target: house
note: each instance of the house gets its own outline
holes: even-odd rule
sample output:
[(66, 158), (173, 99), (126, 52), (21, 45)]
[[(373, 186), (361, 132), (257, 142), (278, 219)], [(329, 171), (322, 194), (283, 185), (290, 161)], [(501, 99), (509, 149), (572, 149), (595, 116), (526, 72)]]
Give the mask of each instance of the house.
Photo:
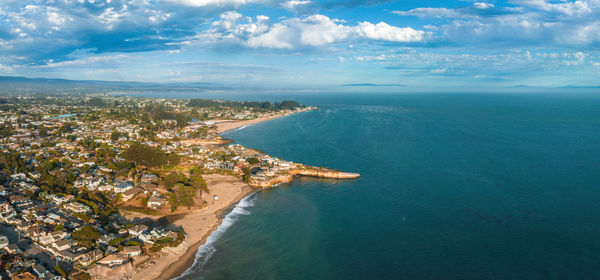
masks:
[(54, 195), (54, 194), (48, 196), (49, 200), (53, 202), (58, 205), (60, 205), (68, 202), (74, 198), (74, 196), (72, 195), (63, 196), (61, 195)]
[(70, 202), (64, 206), (65, 209), (70, 210), (77, 213), (86, 213), (90, 211), (91, 210), (90, 207), (78, 202)]
[(142, 251), (140, 246), (124, 246), (122, 252), (129, 257), (133, 257), (138, 256), (142, 254)]
[(125, 181), (120, 183), (115, 186), (114, 187), (113, 191), (117, 193), (123, 193), (129, 190), (133, 189), (134, 185), (132, 182), (128, 181)]
[(29, 272), (25, 272), (12, 276), (12, 279), (15, 280), (36, 280), (39, 278), (37, 278), (32, 274)]
[(153, 196), (152, 196), (148, 199), (147, 206), (148, 207), (154, 209), (160, 209), (166, 205), (167, 199), (163, 197)]
[(129, 234), (136, 237), (138, 236), (147, 230), (148, 230), (148, 227), (146, 225), (140, 224), (141, 225), (137, 225), (128, 230)]
[(148, 232), (144, 232), (140, 234), (139, 233), (138, 238), (141, 240), (145, 243), (152, 244), (154, 244), (153, 238), (151, 234)]
[(0, 235), (0, 249), (1, 249), (5, 248), (9, 246), (9, 241), (7, 237), (3, 235)]
[(38, 277), (43, 278), (45, 277), (48, 272), (42, 265), (38, 264), (37, 264), (33, 266), (33, 271)]
[(144, 183), (150, 183), (154, 182), (158, 180), (158, 176), (154, 174), (143, 174), (141, 177), (141, 182)]
[(0, 196), (6, 196), (8, 193), (5, 188), (4, 186), (0, 186)]
[(27, 178), (26, 174), (23, 173), (20, 173), (16, 174), (10, 175), (10, 180), (13, 181), (23, 181), (27, 180)]
[(62, 280), (64, 279), (60, 276), (57, 276), (51, 273), (52, 272), (47, 272), (44, 278), (42, 279), (45, 280)]
[(14, 254), (22, 253), (21, 249), (15, 244), (13, 243), (7, 246), (6, 249), (9, 253)]
[(134, 197), (138, 192), (139, 191), (135, 189), (131, 189), (127, 191), (126, 190), (123, 194), (122, 192), (122, 200), (124, 201), (128, 201)]
[(91, 264), (95, 261), (104, 257), (104, 256), (103, 252), (99, 249), (95, 249), (95, 250), (90, 251), (82, 255), (81, 256), (78, 260), (79, 263), (84, 266), (87, 266)]
[(70, 248), (71, 248), (71, 242), (68, 240), (62, 239), (64, 240), (59, 240), (52, 243), (52, 246), (58, 250), (61, 251), (66, 250)]
[(127, 259), (120, 255), (114, 254), (112, 254), (105, 257), (97, 262), (99, 264), (110, 266), (117, 266), (122, 264), (126, 262), (128, 260)]

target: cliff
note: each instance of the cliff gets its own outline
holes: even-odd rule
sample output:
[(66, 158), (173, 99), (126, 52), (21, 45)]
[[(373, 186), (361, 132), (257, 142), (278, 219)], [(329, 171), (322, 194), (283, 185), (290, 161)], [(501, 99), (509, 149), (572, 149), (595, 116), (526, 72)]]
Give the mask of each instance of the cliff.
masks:
[(293, 175), (298, 175), (305, 176), (322, 178), (341, 179), (356, 179), (360, 177), (360, 174), (356, 173), (350, 173), (325, 169), (309, 168), (311, 169), (299, 169), (291, 170), (289, 173)]

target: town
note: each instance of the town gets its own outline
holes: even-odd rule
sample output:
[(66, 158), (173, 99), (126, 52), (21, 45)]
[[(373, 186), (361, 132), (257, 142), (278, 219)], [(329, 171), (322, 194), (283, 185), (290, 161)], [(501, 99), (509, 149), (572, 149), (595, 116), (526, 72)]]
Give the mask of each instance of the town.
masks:
[[(218, 123), (273, 117), (316, 109), (289, 100), (278, 103), (144, 98), (117, 96), (88, 96), (56, 95), (52, 96), (11, 96), (0, 98), (0, 264), (0, 279), (91, 279), (123, 267), (139, 267), (163, 251), (178, 247), (189, 235), (180, 227), (152, 218), (184, 213), (205, 207), (220, 198), (212, 193), (203, 176), (218, 174), (235, 177), (255, 188), (270, 187), (278, 183), (290, 181), (294, 174), (322, 177), (318, 172), (334, 172), (333, 178), (345, 178), (335, 171), (310, 167), (273, 157), (256, 150), (245, 148), (219, 136)], [(118, 278), (128, 278), (124, 273)]]

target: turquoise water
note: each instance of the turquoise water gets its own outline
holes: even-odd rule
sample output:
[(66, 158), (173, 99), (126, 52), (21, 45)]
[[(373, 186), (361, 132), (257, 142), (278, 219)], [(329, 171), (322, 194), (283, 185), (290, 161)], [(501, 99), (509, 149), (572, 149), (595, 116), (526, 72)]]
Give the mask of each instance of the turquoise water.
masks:
[(224, 230), (219, 231), (203, 249), (198, 262), (184, 278), (189, 279), (600, 279), (600, 97), (576, 95), (429, 95), (337, 95), (294, 97), (305, 104), (320, 106), (320, 110), (295, 115), (251, 126), (224, 135), (239, 143), (288, 160), (360, 173), (362, 178), (351, 181), (301, 179), (272, 190), (259, 192), (248, 198), (227, 217)]

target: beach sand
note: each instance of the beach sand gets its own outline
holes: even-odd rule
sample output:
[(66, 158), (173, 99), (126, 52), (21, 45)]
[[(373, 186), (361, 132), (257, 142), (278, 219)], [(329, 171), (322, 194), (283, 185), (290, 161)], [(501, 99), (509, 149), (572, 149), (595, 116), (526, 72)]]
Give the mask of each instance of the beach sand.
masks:
[[(181, 225), (186, 233), (186, 240), (177, 248), (167, 253), (159, 259), (150, 260), (151, 264), (133, 275), (128, 279), (137, 280), (165, 280), (172, 279), (179, 276), (187, 269), (192, 266), (197, 251), (200, 246), (205, 243), (209, 235), (221, 224), (222, 220), (221, 214), (235, 204), (241, 200), (255, 189), (244, 183), (238, 178), (230, 176), (212, 174), (203, 176), (209, 188), (210, 194), (205, 194), (204, 199), (209, 203), (209, 207), (185, 214), (171, 222), (177, 225)], [(257, 123), (266, 121), (300, 112), (307, 110), (301, 110), (299, 111), (290, 111), (260, 118), (242, 121), (234, 120), (215, 120), (218, 134), (226, 131)], [(218, 200), (213, 200), (213, 195), (218, 195)]]
[(241, 121), (237, 120), (214, 120), (217, 127), (217, 131), (219, 134), (224, 132), (230, 130), (245, 126), (262, 122), (289, 115), (305, 111), (307, 110), (300, 110), (298, 111), (288, 111), (286, 112), (264, 117)]
[[(193, 264), (197, 250), (206, 240), (210, 234), (220, 225), (222, 220), (221, 214), (254, 190), (253, 188), (242, 182), (238, 177), (212, 174), (203, 176), (206, 181), (211, 194), (204, 194), (204, 198), (208, 203), (208, 207), (187, 214), (171, 222), (176, 225), (181, 225), (187, 235), (185, 241), (177, 248), (159, 259), (151, 260), (152, 264), (133, 275), (130, 279), (139, 280), (150, 280), (154, 279), (165, 280), (174, 278), (180, 275)], [(218, 200), (213, 199), (214, 195), (218, 195)]]

